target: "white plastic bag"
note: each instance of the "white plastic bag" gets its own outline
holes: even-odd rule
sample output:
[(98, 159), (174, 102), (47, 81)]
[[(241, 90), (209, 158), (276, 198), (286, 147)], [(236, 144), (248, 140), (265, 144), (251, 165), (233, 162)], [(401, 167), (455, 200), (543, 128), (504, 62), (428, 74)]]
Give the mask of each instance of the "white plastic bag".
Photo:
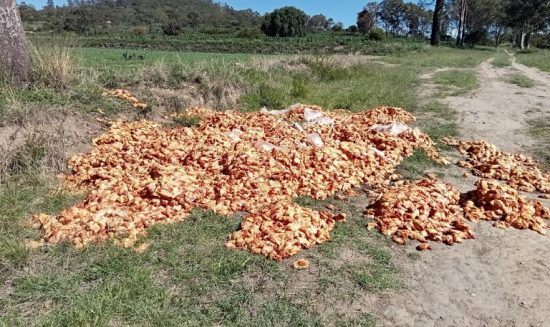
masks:
[(261, 140), (254, 143), (254, 147), (261, 151), (263, 151), (270, 152), (274, 150), (278, 151), (287, 152), (289, 151), (289, 148), (285, 146), (280, 147), (269, 142), (263, 141), (262, 142)]
[(298, 123), (294, 123), (293, 126), (296, 129), (301, 132), (304, 132), (304, 130), (302, 126)]
[(311, 123), (316, 124), (322, 126), (329, 125), (333, 125), (335, 122), (332, 118), (328, 117), (325, 116), (317, 119), (311, 122)]
[(324, 143), (319, 134), (314, 132), (314, 133), (309, 134), (307, 137), (308, 142), (313, 146), (318, 148), (322, 148), (324, 145)]
[(369, 149), (373, 151), (379, 156), (383, 158), (385, 157), (385, 153), (384, 152), (373, 147), (369, 147)]
[(311, 122), (323, 117), (323, 113), (320, 111), (314, 110), (306, 107), (304, 110), (304, 120), (307, 122)]
[(290, 112), (290, 110), (289, 109), (277, 110), (269, 110), (265, 108), (263, 108), (259, 111), (262, 113), (264, 113), (274, 115), (284, 115)]
[(239, 129), (233, 129), (231, 132), (227, 133), (227, 135), (232, 141), (236, 143), (241, 141), (240, 136), (244, 133)]
[(397, 123), (393, 123), (395, 124), (383, 125), (377, 124), (373, 125), (368, 129), (373, 130), (380, 132), (386, 132), (396, 136), (408, 130), (409, 130), (409, 126), (403, 124)]

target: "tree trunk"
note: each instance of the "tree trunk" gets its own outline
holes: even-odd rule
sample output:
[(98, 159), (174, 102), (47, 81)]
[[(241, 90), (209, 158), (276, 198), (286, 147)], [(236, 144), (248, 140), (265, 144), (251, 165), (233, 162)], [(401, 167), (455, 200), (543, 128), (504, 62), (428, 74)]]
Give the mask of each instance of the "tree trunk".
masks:
[(464, 13), (464, 21), (462, 30), (461, 41), (460, 45), (464, 48), (466, 33), (467, 26), (466, 22), (468, 15), (468, 8), (467, 3), (465, 0)]
[(444, 0), (436, 0), (435, 8), (434, 10), (432, 28), (430, 44), (435, 46), (439, 44), (440, 38), (441, 20), (441, 16), (444, 4)]
[(463, 46), (463, 32), (465, 28), (466, 7), (466, 0), (461, 0), (461, 8), (459, 20), (459, 24), (457, 36), (456, 45), (459, 46)]
[(529, 49), (530, 49), (531, 42), (531, 38), (532, 34), (530, 31), (528, 34), (527, 32), (526, 39), (526, 48)]
[(0, 71), (6, 72), (14, 85), (23, 86), (28, 82), (28, 71), (30, 63), (25, 36), (19, 13), (17, 9), (15, 0), (0, 0)]
[(522, 29), (521, 36), (520, 47), (522, 50), (525, 49), (525, 42), (526, 34)]

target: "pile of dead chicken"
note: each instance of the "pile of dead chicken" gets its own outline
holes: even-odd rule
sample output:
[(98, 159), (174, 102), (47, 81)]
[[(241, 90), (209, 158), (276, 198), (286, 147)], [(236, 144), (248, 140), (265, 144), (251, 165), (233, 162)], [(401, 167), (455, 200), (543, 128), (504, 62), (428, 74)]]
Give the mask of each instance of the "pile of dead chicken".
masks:
[(459, 243), (466, 239), (473, 239), (474, 235), (470, 227), (466, 224), (460, 204), (460, 192), (451, 185), (443, 183), (434, 178), (427, 178), (413, 183), (405, 182), (398, 182), (382, 194), (367, 211), (367, 217), (375, 221), (368, 225), (370, 229), (376, 228), (384, 235), (391, 236), (396, 243), (405, 244), (408, 239), (422, 242), (416, 249), (421, 250), (430, 250), (429, 241), (442, 242), (448, 245)]
[(133, 108), (140, 109), (142, 110), (148, 108), (147, 104), (137, 99), (130, 91), (123, 89), (113, 89), (115, 90), (110, 90), (104, 91), (102, 95), (112, 97), (120, 100), (124, 100), (128, 102), (132, 105)]
[(544, 207), (540, 201), (528, 200), (521, 196), (517, 190), (493, 180), (479, 180), (476, 184), (476, 190), (468, 193), (463, 205), (466, 216), (469, 220), (475, 221), (482, 220), (494, 221), (496, 227), (503, 228), (513, 227), (517, 229), (530, 229), (545, 234), (548, 227), (544, 219), (550, 219), (550, 210)]
[(494, 145), (483, 141), (463, 141), (447, 138), (443, 142), (457, 147), (461, 153), (468, 156), (468, 160), (458, 162), (459, 166), (464, 168), (471, 169), (474, 175), (489, 179), (495, 179), (503, 181), (515, 189), (527, 192), (540, 192), (550, 196), (550, 174), (541, 171), (537, 166), (536, 161), (529, 157), (519, 154), (512, 154), (502, 151)]
[(330, 231), (334, 228), (335, 222), (343, 219), (344, 215), (336, 215), (326, 212), (318, 212), (308, 208), (303, 208), (293, 203), (281, 203), (256, 214), (252, 214), (244, 218), (240, 226), (240, 230), (231, 235), (225, 247), (246, 249), (253, 253), (260, 254), (275, 260), (285, 259), (298, 253), (303, 249), (307, 249), (316, 244), (325, 242), (330, 239)]
[[(298, 196), (308, 196), (319, 200), (362, 184), (375, 185), (389, 182), (387, 178), (401, 161), (419, 148), (425, 149), (435, 161), (445, 162), (434, 149), (430, 137), (404, 125), (414, 121), (414, 117), (399, 108), (380, 108), (360, 113), (338, 111), (324, 113), (319, 107), (297, 105), (282, 111), (245, 113), (233, 111), (217, 112), (204, 109), (189, 110), (186, 115), (199, 117), (201, 121), (197, 127), (170, 129), (149, 121), (114, 123), (108, 132), (94, 141), (94, 148), (91, 152), (73, 157), (68, 164), (72, 173), (64, 177), (67, 187), (85, 192), (87, 196), (82, 202), (56, 216), (36, 215), (32, 221), (44, 232), (43, 243), (70, 241), (77, 249), (96, 242), (111, 240), (125, 247), (132, 247), (151, 225), (173, 223), (185, 219), (193, 208), (208, 209), (220, 214), (230, 214), (241, 211), (252, 213), (279, 207), (281, 203), (289, 203)], [(318, 227), (323, 237), (307, 233), (303, 235), (310, 243), (299, 240), (302, 247), (327, 239), (331, 224), (327, 223)], [(246, 248), (277, 258), (294, 252), (283, 249), (280, 253), (274, 254), (263, 246), (246, 240)], [(258, 217), (276, 220), (269, 211), (262, 211)], [(313, 212), (301, 211), (308, 217), (318, 217)], [(287, 235), (274, 228), (274, 235)], [(279, 244), (280, 240), (274, 239), (272, 244)], [(302, 225), (309, 229), (307, 220)]]

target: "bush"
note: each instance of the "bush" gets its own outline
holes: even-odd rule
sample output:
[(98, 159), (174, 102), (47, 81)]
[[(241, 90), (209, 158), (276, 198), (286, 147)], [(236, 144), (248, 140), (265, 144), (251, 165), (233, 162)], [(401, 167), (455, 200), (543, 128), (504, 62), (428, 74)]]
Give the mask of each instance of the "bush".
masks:
[(531, 48), (527, 49), (522, 49), (517, 51), (518, 54), (531, 54), (539, 52), (539, 50), (535, 48)]
[(382, 29), (378, 28), (374, 28), (369, 32), (368, 37), (369, 40), (377, 41), (381, 41), (385, 39), (386, 38), (386, 34), (385, 33)]
[(181, 34), (182, 32), (182, 27), (179, 23), (175, 22), (171, 22), (162, 26), (163, 33), (166, 35), (173, 36), (177, 36)]
[(250, 39), (258, 39), (262, 37), (262, 34), (260, 30), (255, 28), (249, 28), (241, 30), (237, 33), (237, 37), (239, 38)]
[(284, 8), (277, 9), (264, 17), (264, 21), (261, 26), (261, 30), (268, 36), (290, 37), (301, 37), (306, 35), (308, 16), (302, 11), (294, 7), (282, 7)]
[(145, 34), (146, 32), (146, 28), (142, 26), (134, 26), (136, 27), (132, 27), (130, 31), (132, 34), (140, 36)]
[(465, 38), (465, 42), (472, 45), (474, 44), (483, 45), (487, 45), (489, 42), (489, 38), (487, 32), (484, 30), (475, 30), (468, 33)]

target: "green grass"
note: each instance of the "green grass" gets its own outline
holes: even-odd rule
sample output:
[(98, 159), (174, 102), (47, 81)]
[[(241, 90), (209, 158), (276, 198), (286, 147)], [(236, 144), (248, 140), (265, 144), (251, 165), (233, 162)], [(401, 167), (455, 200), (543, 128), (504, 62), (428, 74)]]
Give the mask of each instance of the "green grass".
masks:
[(550, 72), (550, 50), (540, 50), (538, 51), (533, 51), (524, 53), (520, 52), (516, 53), (516, 57), (518, 62), (525, 65), (537, 68), (543, 71)]
[(547, 117), (546, 119), (542, 119), (532, 120), (528, 122), (530, 126), (528, 130), (529, 135), (533, 137), (537, 141), (535, 153), (537, 157), (545, 169), (550, 170), (550, 140), (548, 136), (550, 133), (550, 124)]
[(507, 53), (503, 52), (498, 52), (495, 56), (493, 60), (491, 62), (492, 65), (499, 68), (507, 67), (511, 66), (511, 58)]
[(510, 75), (505, 78), (504, 79), (505, 82), (519, 86), (523, 88), (531, 88), (535, 86), (536, 85), (535, 81), (531, 79), (520, 73), (516, 73), (511, 75)]
[(467, 69), (463, 70), (452, 70), (440, 72), (436, 73), (433, 79), (438, 86), (438, 96), (456, 96), (464, 94), (468, 92), (477, 88), (477, 81), (476, 72), (471, 69)]
[[(252, 54), (235, 54), (213, 53), (186, 52), (134, 49), (112, 49), (90, 48), (76, 48), (74, 52), (75, 57), (78, 63), (87, 67), (92, 67), (97, 69), (105, 66), (114, 67), (122, 69), (146, 66), (160, 61), (169, 62), (183, 62), (189, 64), (193, 64), (205, 62), (228, 63), (246, 62), (251, 59)], [(123, 54), (135, 55), (134, 59), (125, 59)], [(138, 57), (143, 55), (143, 60)]]
[(455, 137), (459, 135), (459, 130), (457, 122), (458, 118), (458, 113), (439, 101), (433, 101), (421, 105), (420, 108), (413, 112), (418, 118), (418, 126), (421, 130), (429, 135), (435, 142), (439, 142), (444, 137), (448, 136)]
[(390, 105), (413, 109), (417, 103), (413, 92), (402, 92), (403, 89), (415, 90), (418, 79), (418, 68), (412, 67), (385, 67), (375, 64), (368, 64), (346, 68), (335, 68), (327, 63), (310, 63), (312, 71), (290, 73), (282, 69), (276, 69), (266, 72), (248, 71), (244, 79), (247, 84), (253, 85), (252, 89), (239, 100), (241, 107), (247, 110), (255, 110), (262, 107), (277, 109), (283, 108), (298, 102), (316, 104), (328, 109), (335, 109), (362, 110), (381, 105)]
[(411, 157), (405, 158), (398, 168), (398, 173), (406, 179), (409, 180), (416, 180), (422, 178), (428, 171), (432, 171), (442, 166), (435, 163), (421, 150), (417, 150)]
[(412, 65), (424, 68), (443, 68), (447, 67), (460, 68), (471, 68), (476, 66), (487, 60), (495, 55), (494, 49), (465, 49), (445, 47), (441, 47), (437, 48), (432, 48), (427, 51), (419, 52), (411, 52), (395, 55), (384, 59), (391, 63)]

